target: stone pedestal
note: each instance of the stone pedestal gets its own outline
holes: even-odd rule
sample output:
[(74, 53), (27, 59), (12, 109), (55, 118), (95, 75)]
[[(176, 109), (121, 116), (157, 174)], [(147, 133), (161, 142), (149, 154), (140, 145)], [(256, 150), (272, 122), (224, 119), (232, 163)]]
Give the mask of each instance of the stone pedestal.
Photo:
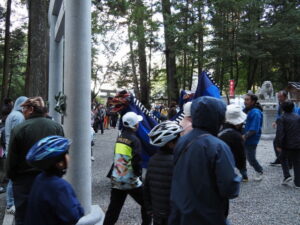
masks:
[(264, 102), (260, 104), (263, 106), (263, 120), (262, 135), (262, 139), (272, 139), (275, 137), (276, 129), (271, 125), (275, 122), (277, 110), (277, 106), (276, 102)]

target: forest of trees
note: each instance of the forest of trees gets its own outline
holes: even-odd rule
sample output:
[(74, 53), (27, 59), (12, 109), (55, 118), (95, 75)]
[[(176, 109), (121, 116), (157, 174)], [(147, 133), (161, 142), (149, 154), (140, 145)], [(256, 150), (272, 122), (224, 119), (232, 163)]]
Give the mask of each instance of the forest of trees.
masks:
[[(288, 81), (300, 81), (300, 2), (295, 0), (152, 0), (92, 0), (92, 79), (95, 85), (93, 91), (94, 96), (98, 93), (100, 85), (115, 79), (119, 87), (125, 87), (132, 88), (143, 104), (148, 105), (151, 98), (157, 98), (165, 95), (169, 101), (178, 99), (180, 89), (190, 90), (194, 76), (205, 70), (212, 71), (215, 79), (223, 92), (228, 89), (228, 79), (234, 79), (237, 93), (244, 93), (248, 90), (253, 90), (260, 86), (264, 80), (271, 80), (276, 90), (286, 87)], [(49, 0), (15, 0), (14, 3), (27, 7), (29, 16), (12, 29), (11, 20), (17, 12), (11, 10), (12, 0), (7, 0), (0, 8), (0, 65), (1, 99), (7, 96), (14, 98), (20, 95), (41, 95), (47, 99), (48, 56), (48, 20), (47, 13)], [(105, 63), (99, 60), (101, 54), (106, 59)], [(120, 58), (120, 51), (124, 55)]]

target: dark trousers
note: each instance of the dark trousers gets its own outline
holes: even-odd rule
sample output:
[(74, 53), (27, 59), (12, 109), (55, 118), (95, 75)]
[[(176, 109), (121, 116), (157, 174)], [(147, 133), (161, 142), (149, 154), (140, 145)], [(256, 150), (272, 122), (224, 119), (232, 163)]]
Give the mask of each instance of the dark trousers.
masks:
[(276, 147), (276, 136), (275, 139), (273, 141), (273, 146), (274, 152), (276, 157), (275, 162), (278, 162), (279, 164), (280, 160), (280, 154), (276, 149), (277, 145)]
[(245, 145), (246, 157), (249, 163), (254, 169), (257, 172), (261, 172), (259, 173), (263, 172), (263, 168), (262, 167), (258, 162), (256, 158), (256, 151), (257, 145)]
[(291, 176), (289, 170), (289, 158), (290, 156), (289, 151), (283, 150), (282, 151), (279, 158), (280, 160), (281, 165), (284, 177), (285, 178), (289, 177)]
[(168, 218), (155, 218), (154, 216), (153, 221), (153, 225), (168, 225)]
[(293, 166), (294, 172), (294, 182), (296, 186), (300, 187), (300, 149), (294, 150), (285, 150), (283, 149), (280, 156), (283, 173), (285, 178), (290, 176), (289, 169), (289, 162), (291, 162)]
[(104, 121), (102, 120), (100, 120), (98, 124), (99, 127), (101, 131), (101, 134), (105, 133), (104, 132), (104, 126), (103, 125)]
[(37, 175), (23, 175), (22, 177), (14, 179), (13, 182), (13, 193), (15, 206), (16, 210), (15, 215), (15, 225), (22, 225), (25, 223), (25, 219), (27, 207), (28, 200), (32, 185), (36, 176)]
[(114, 225), (117, 221), (120, 213), (125, 201), (128, 194), (141, 206), (142, 224), (143, 225), (150, 225), (151, 223), (151, 217), (147, 215), (146, 211), (143, 205), (143, 192), (142, 187), (130, 190), (121, 190), (113, 188), (111, 190), (110, 204), (106, 213), (103, 225)]
[(104, 131), (103, 124), (103, 120), (98, 120), (100, 119), (96, 118), (93, 125), (93, 130), (94, 128), (95, 133), (98, 133), (99, 127), (101, 131), (101, 133), (102, 135)]

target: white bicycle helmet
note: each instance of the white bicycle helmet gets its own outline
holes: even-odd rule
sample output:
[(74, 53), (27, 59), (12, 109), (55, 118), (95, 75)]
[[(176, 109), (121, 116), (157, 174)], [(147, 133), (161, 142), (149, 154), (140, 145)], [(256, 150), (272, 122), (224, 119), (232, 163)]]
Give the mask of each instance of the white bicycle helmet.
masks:
[(178, 134), (182, 132), (184, 130), (183, 129), (180, 125), (173, 121), (166, 121), (157, 125), (152, 129), (148, 135), (150, 139), (150, 144), (155, 145), (153, 146), (161, 147), (165, 145), (172, 140), (178, 137)]

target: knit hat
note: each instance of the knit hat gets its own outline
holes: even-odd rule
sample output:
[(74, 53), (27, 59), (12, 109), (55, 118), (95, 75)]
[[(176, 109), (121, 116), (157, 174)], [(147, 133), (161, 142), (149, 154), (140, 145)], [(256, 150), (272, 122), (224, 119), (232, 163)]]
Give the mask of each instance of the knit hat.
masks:
[(234, 104), (230, 104), (232, 105), (228, 105), (227, 108), (225, 116), (226, 120), (227, 123), (235, 125), (241, 124), (246, 120), (247, 116), (242, 110), (241, 106)]
[(184, 103), (183, 110), (186, 117), (190, 117), (191, 115), (191, 108), (192, 102), (187, 102), (185, 105)]

